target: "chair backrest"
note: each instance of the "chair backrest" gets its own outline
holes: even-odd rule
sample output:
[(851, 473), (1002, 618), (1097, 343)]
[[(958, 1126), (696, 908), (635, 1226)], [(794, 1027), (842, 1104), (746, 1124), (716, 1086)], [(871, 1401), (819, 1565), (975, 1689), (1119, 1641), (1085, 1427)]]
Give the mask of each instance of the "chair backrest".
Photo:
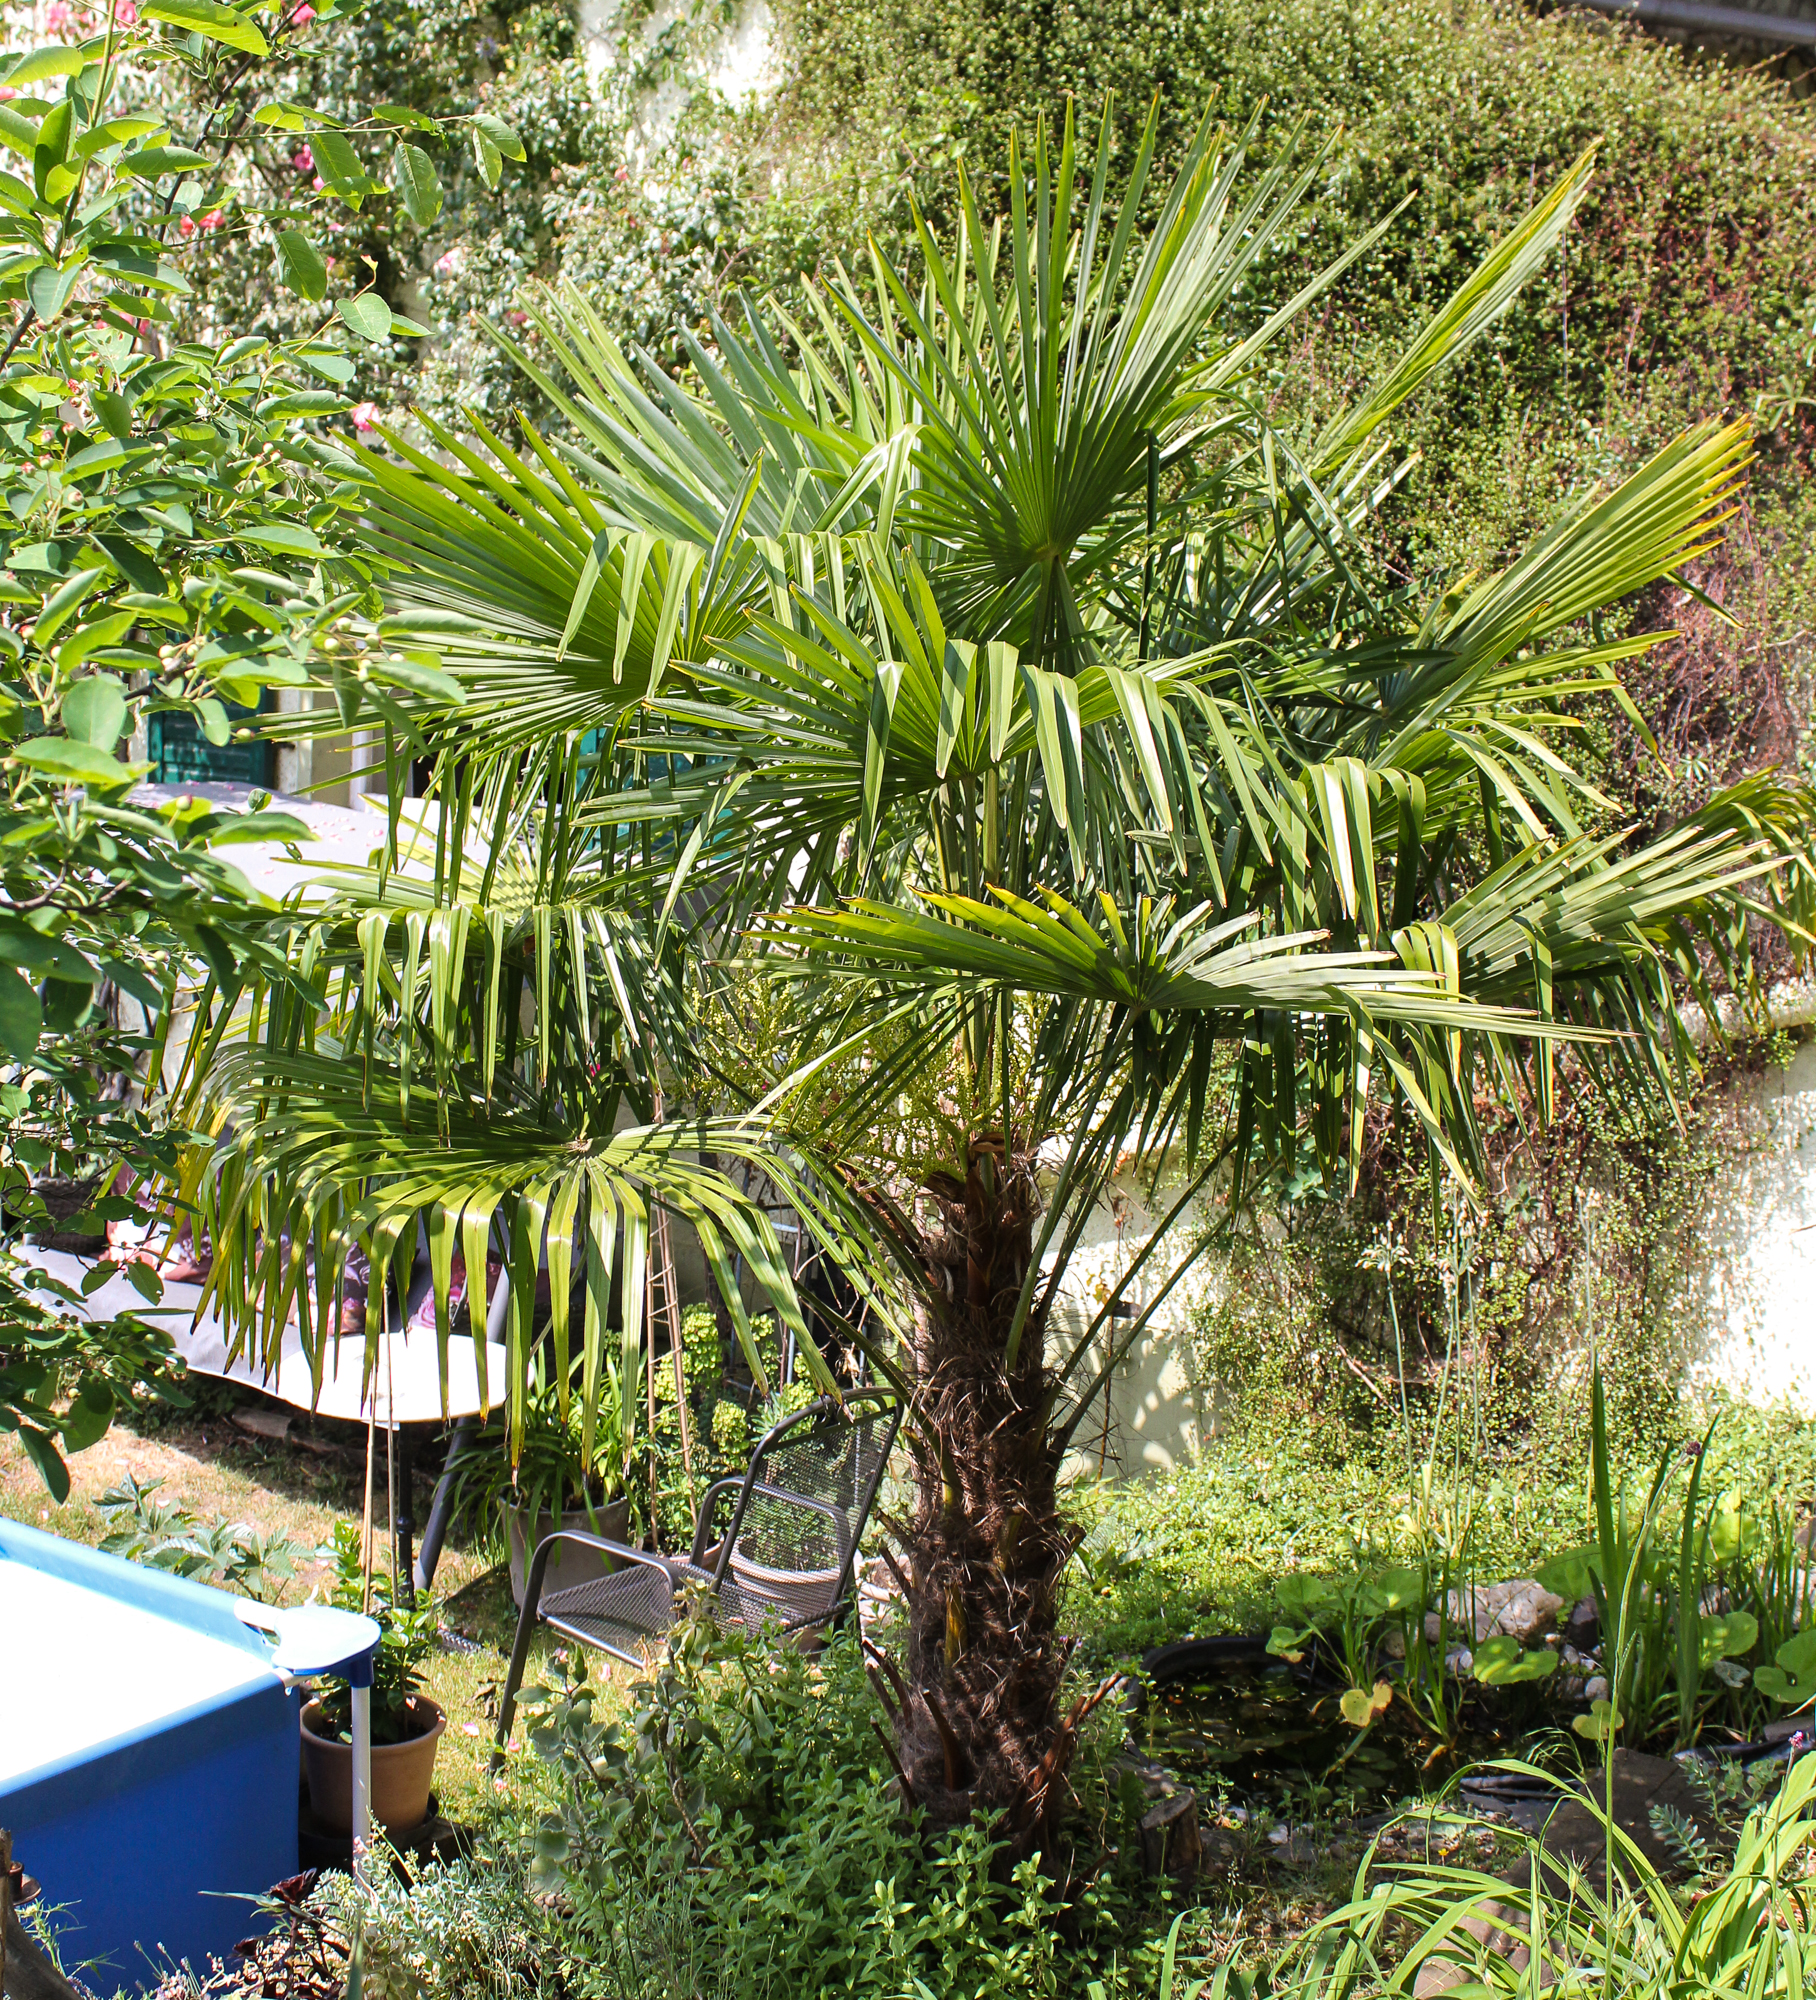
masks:
[(848, 1396), (843, 1406), (826, 1397), (791, 1417), (765, 1435), (755, 1451), (728, 1537), (732, 1563), (738, 1570), (817, 1579), (813, 1596), (835, 1604), (847, 1589), (857, 1551), (901, 1418), (898, 1398), (868, 1389)]

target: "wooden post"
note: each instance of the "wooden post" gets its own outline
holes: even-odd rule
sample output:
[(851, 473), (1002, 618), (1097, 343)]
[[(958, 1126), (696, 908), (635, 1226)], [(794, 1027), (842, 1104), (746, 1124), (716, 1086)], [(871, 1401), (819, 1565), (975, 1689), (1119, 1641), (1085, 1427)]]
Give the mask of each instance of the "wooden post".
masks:
[(0, 1828), (0, 1991), (9, 2000), (80, 2000), (75, 1988), (61, 1975), (19, 1923), (14, 1907), (11, 1834)]

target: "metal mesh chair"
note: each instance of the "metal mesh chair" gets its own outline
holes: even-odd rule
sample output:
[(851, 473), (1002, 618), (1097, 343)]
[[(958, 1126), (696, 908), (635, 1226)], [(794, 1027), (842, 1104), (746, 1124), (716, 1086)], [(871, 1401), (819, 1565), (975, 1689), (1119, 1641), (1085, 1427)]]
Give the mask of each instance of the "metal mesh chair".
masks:
[[(859, 1544), (899, 1425), (900, 1403), (885, 1392), (865, 1389), (839, 1403), (824, 1397), (765, 1434), (743, 1475), (719, 1481), (705, 1494), (688, 1558), (659, 1556), (580, 1531), (561, 1529), (538, 1544), (531, 1562), (502, 1701), (494, 1766), (507, 1743), (532, 1633), (539, 1620), (565, 1636), (634, 1666), (644, 1666), (653, 1644), (668, 1635), (690, 1590), (708, 1600), (717, 1623), (790, 1632), (831, 1623), (840, 1615), (850, 1592)], [(550, 1553), (562, 1542), (600, 1550), (619, 1564), (613, 1573), (542, 1593)], [(722, 1532), (715, 1524), (730, 1510)]]

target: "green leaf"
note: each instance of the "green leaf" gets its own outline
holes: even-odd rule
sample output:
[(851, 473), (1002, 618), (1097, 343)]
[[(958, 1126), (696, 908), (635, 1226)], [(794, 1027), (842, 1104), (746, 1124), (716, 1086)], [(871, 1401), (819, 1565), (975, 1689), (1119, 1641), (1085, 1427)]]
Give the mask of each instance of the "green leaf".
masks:
[(109, 674), (92, 674), (77, 682), (62, 703), (62, 720), (73, 737), (104, 752), (111, 752), (128, 727), (129, 715), (127, 699), (121, 683)]
[(113, 1392), (106, 1383), (92, 1380), (84, 1384), (61, 1423), (64, 1449), (72, 1453), (80, 1452), (98, 1442), (110, 1425), (116, 1407)]
[(502, 157), (497, 147), (476, 124), (473, 131), (473, 140), (475, 159), (488, 189), (497, 189), (502, 173)]
[(525, 161), (526, 155), (522, 139), (513, 127), (496, 117), (486, 113), (475, 113), (474, 128), (483, 134), (503, 157), (519, 162)]
[(78, 49), (58, 46), (52, 46), (27, 54), (13, 67), (5, 71), (4, 79), (14, 90), (21, 90), (29, 84), (78, 75), (91, 59)]
[(282, 230), (277, 236), (283, 279), (287, 286), (305, 300), (315, 303), (325, 299), (327, 288), (327, 272), (322, 260), (304, 234), (297, 230)]
[(148, 137), (164, 129), (158, 118), (126, 116), (109, 119), (85, 132), (69, 149), (71, 159), (85, 159), (110, 146), (127, 144), (136, 139)]
[(338, 132), (315, 127), (308, 135), (317, 170), (326, 185), (351, 207), (358, 208), (365, 195), (375, 190), (377, 184), (369, 178), (353, 146)]
[(1599, 1574), (1598, 1553), (1591, 1545), (1564, 1552), (1538, 1566), (1533, 1575), (1544, 1588), (1574, 1603), (1589, 1594), (1593, 1577)]
[(205, 38), (259, 57), (269, 55), (269, 45), (265, 37), (254, 24), (217, 0), (151, 0), (140, 11), (143, 19), (166, 22), (188, 32), (199, 33)]
[(39, 127), (6, 104), (0, 104), (0, 144), (29, 160), (33, 157), (39, 138)]
[(119, 163), (120, 170), (137, 178), (153, 179), (209, 167), (212, 163), (207, 156), (181, 146), (148, 146), (125, 154)]
[(351, 381), (356, 371), (355, 364), (349, 356), (337, 350), (326, 350), (312, 347), (301, 351), (299, 357), (310, 371), (342, 387)]
[(387, 101), (373, 107), (373, 116), (385, 123), (407, 126), (429, 134), (439, 134), (440, 128), (435, 119), (406, 105)]
[(199, 836), (209, 848), (248, 841), (301, 842), (314, 838), (309, 826), (291, 814), (270, 811), (258, 813), (235, 813), (225, 816), (221, 824), (207, 828)]
[(1616, 1714), (1610, 1701), (1604, 1697), (1598, 1697), (1592, 1704), (1589, 1712), (1573, 1718), (1571, 1727), (1575, 1733), (1593, 1742), (1604, 1743), (1610, 1741), (1624, 1723), (1624, 1717)]
[(42, 119), (33, 153), (33, 173), (35, 187), (40, 197), (45, 197), (48, 177), (52, 170), (62, 164), (65, 157), (73, 120), (73, 106), (70, 100), (64, 99), (54, 106)]
[[(237, 536), (238, 540), (278, 552), (319, 558), (327, 555), (328, 551), (308, 527), (292, 524), (274, 523), (267, 526), (243, 531)], [(340, 399), (330, 398), (331, 405), (338, 408)], [(304, 392), (312, 394), (325, 392)]]
[(1381, 1609), (1390, 1613), (1424, 1609), (1429, 1594), (1425, 1578), (1420, 1572), (1407, 1568), (1397, 1568), (1384, 1573), (1374, 1581), (1374, 1589)]
[(40, 1476), (55, 1502), (60, 1505), (67, 1500), (70, 1489), (70, 1478), (67, 1467), (49, 1438), (28, 1425), (21, 1427), (17, 1434), (21, 1445), (36, 1466)]
[(130, 1258), (120, 1267), (122, 1274), (138, 1293), (149, 1303), (155, 1305), (161, 1302), (163, 1295), (163, 1280), (154, 1267), (140, 1258)]
[[(260, 404), (258, 414), (262, 419), (275, 420), (292, 417), (310, 417), (338, 413), (349, 407), (345, 398), (327, 390), (300, 390), (279, 395)], [(241, 539), (252, 540), (254, 536), (247, 534)]]
[(42, 1023), (41, 1005), (36, 991), (17, 966), (0, 964), (0, 1047), (15, 1060), (28, 1060), (36, 1049)]
[(1753, 1676), (1755, 1686), (1770, 1698), (1784, 1705), (1798, 1707), (1816, 1697), (1816, 1627), (1810, 1627), (1796, 1634), (1777, 1649), (1774, 1663), (1759, 1667)]
[(168, 583), (161, 570), (151, 556), (125, 537), (117, 534), (103, 534), (96, 537), (97, 544), (115, 564), (124, 578), (135, 590), (161, 598), (167, 594)]
[(132, 436), (132, 406), (126, 398), (104, 389), (96, 388), (91, 393), (91, 400), (98, 415), (111, 436), (118, 441), (124, 442)]
[(374, 291), (368, 291), (351, 298), (338, 301), (336, 311), (341, 320), (359, 337), (374, 344), (384, 341), (389, 336), (393, 316), (387, 302)]
[(1340, 1699), (1339, 1708), (1344, 1721), (1358, 1729), (1368, 1729), (1391, 1706), (1393, 1695), (1390, 1685), (1384, 1681), (1377, 1681), (1371, 1690), (1355, 1687), (1345, 1690)]
[(132, 782), (149, 767), (123, 764), (89, 744), (67, 737), (44, 737), (19, 745), (12, 753), (22, 765), (64, 782), (90, 784), (110, 789)]
[(312, 115), (302, 107), (285, 101), (269, 101), (258, 106), (253, 115), (254, 123), (296, 132), (306, 131)]
[(374, 677), (407, 688), (416, 694), (454, 706), (463, 705), (467, 692), (457, 680), (420, 660), (400, 655), (387, 655), (372, 661), (370, 671)]
[(1699, 1640), (1699, 1662), (1704, 1669), (1711, 1667), (1716, 1660), (1737, 1658), (1749, 1653), (1758, 1642), (1759, 1628), (1757, 1617), (1747, 1611), (1732, 1611), (1719, 1615), (1705, 1615), (1700, 1619)]
[(211, 696), (200, 698), (197, 707), (204, 736), (208, 742), (218, 748), (224, 747), (231, 741), (231, 725), (224, 703)]
[(1546, 1679), (1557, 1670), (1558, 1654), (1548, 1649), (1524, 1650), (1518, 1640), (1507, 1634), (1496, 1634), (1473, 1649), (1471, 1671), (1474, 1678), (1484, 1685), (1509, 1685)]
[(69, 265), (61, 267), (45, 265), (32, 272), (27, 285), (27, 294), (40, 320), (48, 324), (56, 319), (65, 307), (80, 281), (86, 260), (79, 258)]
[(440, 183), (428, 154), (420, 147), (401, 141), (395, 149), (392, 162), (393, 181), (411, 219), (421, 227), (429, 227), (441, 212), (443, 196)]
[(1266, 1647), (1267, 1653), (1296, 1664), (1304, 1659), (1306, 1642), (1312, 1635), (1285, 1625), (1276, 1625), (1270, 1632)]

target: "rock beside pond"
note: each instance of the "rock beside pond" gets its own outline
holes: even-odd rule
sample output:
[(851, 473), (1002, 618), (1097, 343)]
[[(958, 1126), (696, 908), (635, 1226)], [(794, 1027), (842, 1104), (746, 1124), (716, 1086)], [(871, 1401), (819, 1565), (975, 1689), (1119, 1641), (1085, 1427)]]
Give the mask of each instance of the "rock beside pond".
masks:
[[(1469, 1635), (1477, 1646), (1494, 1637), (1504, 1635), (1514, 1638), (1523, 1646), (1533, 1646), (1556, 1627), (1558, 1616), (1565, 1609), (1564, 1600), (1533, 1579), (1517, 1579), (1465, 1591), (1452, 1589), (1446, 1599), (1446, 1620), (1452, 1632)], [(1440, 1620), (1435, 1612), (1427, 1615), (1426, 1632), (1435, 1642), (1440, 1636)]]
[[(1711, 1816), (1676, 1760), (1619, 1747), (1614, 1754), (1613, 1819), (1657, 1871), (1668, 1877), (1682, 1875), (1682, 1863), (1674, 1848), (1652, 1823), (1652, 1807), (1659, 1806), (1697, 1825), (1714, 1849), (1726, 1851), (1733, 1839)], [(1582, 1868), (1595, 1894), (1605, 1893), (1607, 1836), (1603, 1816), (1607, 1802), (1607, 1772), (1605, 1767), (1585, 1779), (1581, 1791), (1563, 1801), (1545, 1824), (1540, 1849), (1555, 1886), (1565, 1887), (1569, 1863)], [(1529, 1855), (1508, 1872), (1507, 1880), (1517, 1892), (1529, 1888), (1532, 1861)]]

